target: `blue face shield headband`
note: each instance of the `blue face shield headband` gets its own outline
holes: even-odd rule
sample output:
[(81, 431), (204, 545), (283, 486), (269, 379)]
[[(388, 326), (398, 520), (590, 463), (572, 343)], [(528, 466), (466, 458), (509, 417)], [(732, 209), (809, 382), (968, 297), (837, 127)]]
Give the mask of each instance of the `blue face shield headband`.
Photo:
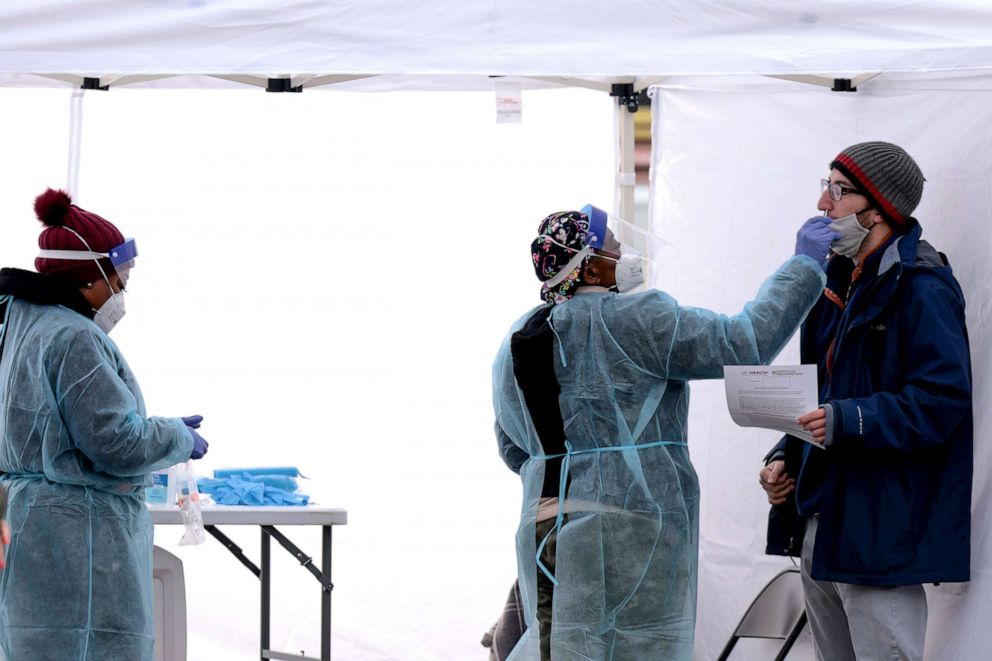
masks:
[(42, 258), (80, 261), (88, 259), (108, 259), (121, 279), (126, 284), (129, 270), (133, 267), (134, 261), (138, 254), (135, 239), (131, 238), (106, 253), (102, 253), (86, 250), (81, 251), (69, 250), (40, 250), (38, 256)]
[(132, 261), (137, 257), (138, 253), (135, 240), (131, 238), (126, 240), (123, 244), (112, 249), (107, 255), (108, 258), (115, 267), (115, 268)]
[(588, 218), (589, 224), (589, 229), (587, 235), (587, 245), (594, 249), (603, 249), (605, 240), (607, 235), (608, 215), (606, 212), (592, 205), (587, 204), (580, 211)]

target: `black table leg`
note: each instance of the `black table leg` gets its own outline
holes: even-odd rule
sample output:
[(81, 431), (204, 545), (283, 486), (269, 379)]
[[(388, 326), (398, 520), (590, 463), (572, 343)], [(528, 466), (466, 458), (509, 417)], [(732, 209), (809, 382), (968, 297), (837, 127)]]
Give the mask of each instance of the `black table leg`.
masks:
[(321, 661), (330, 661), (331, 657), (331, 595), (333, 587), (331, 580), (331, 570), (332, 526), (326, 524), (322, 529), (322, 594), (321, 613), (322, 617), (321, 634)]
[(260, 658), (265, 661), (270, 647), (270, 589), (271, 585), (270, 562), (270, 538), (266, 531), (261, 529), (261, 566), (260, 571), (261, 597), (260, 648)]

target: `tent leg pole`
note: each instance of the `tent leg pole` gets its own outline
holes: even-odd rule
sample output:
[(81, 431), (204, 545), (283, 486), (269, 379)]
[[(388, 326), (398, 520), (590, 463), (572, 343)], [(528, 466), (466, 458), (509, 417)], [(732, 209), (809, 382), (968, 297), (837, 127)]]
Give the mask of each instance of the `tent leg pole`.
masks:
[(77, 197), (82, 134), (82, 118), (84, 89), (77, 89), (72, 92), (70, 104), (70, 123), (68, 153), (67, 179), (66, 190), (73, 198)]
[(617, 215), (632, 224), (636, 224), (635, 213), (635, 132), (634, 113), (628, 111), (624, 105), (615, 105), (614, 113), (617, 129), (617, 172), (616, 183)]

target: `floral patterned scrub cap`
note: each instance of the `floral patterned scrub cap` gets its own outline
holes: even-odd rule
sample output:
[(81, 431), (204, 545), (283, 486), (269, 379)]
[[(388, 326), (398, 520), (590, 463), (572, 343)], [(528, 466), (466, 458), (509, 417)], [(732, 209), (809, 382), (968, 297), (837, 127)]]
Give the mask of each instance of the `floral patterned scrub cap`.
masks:
[(541, 221), (538, 230), (538, 235), (531, 244), (531, 251), (536, 275), (544, 284), (541, 289), (541, 297), (547, 302), (553, 305), (567, 301), (574, 295), (583, 266), (592, 254), (588, 244), (589, 220), (586, 214), (576, 211), (564, 211), (551, 214)]

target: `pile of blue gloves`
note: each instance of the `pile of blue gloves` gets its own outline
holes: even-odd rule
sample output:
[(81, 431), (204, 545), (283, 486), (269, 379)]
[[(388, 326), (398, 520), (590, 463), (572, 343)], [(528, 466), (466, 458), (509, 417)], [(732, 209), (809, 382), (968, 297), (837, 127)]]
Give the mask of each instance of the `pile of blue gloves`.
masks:
[(270, 467), (266, 468), (235, 468), (214, 470), (214, 478), (201, 478), (196, 481), (199, 491), (210, 495), (217, 504), (224, 505), (277, 506), (306, 506), (309, 501), (309, 496), (298, 492), (297, 478), (301, 476), (296, 467)]

